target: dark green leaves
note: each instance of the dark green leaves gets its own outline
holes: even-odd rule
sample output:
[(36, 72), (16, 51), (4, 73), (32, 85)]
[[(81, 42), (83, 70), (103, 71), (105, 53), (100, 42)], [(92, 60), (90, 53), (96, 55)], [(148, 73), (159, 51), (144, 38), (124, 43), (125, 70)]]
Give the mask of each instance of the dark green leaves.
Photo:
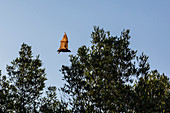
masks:
[[(156, 89), (160, 88), (160, 90), (156, 90), (156, 94), (157, 93), (164, 92), (163, 88), (167, 87), (169, 83), (166, 82), (169, 80), (161, 79), (154, 82), (150, 82), (147, 80), (150, 76), (149, 72), (150, 66), (148, 62), (148, 57), (142, 53), (142, 55), (138, 56), (136, 55), (137, 51), (130, 48), (130, 35), (129, 37), (130, 30), (123, 30), (118, 38), (116, 35), (115, 37), (111, 36), (109, 31), (106, 32), (98, 27), (94, 27), (94, 30), (91, 35), (91, 47), (86, 47), (85, 45), (79, 48), (76, 55), (71, 55), (70, 58), (71, 66), (62, 66), (61, 70), (64, 75), (63, 79), (66, 82), (63, 88), (61, 88), (64, 94), (67, 95), (72, 112), (81, 112), (79, 111), (88, 112), (144, 112), (145, 107), (149, 109), (154, 108), (150, 105), (160, 108), (156, 104), (152, 104), (153, 100), (147, 96), (151, 91), (155, 91), (153, 88), (155, 87)], [(161, 95), (165, 96), (164, 101), (157, 99), (157, 100), (161, 101), (160, 105), (163, 112), (167, 110), (167, 100), (168, 96), (164, 94)], [(134, 79), (139, 79), (136, 85), (132, 86), (128, 84), (134, 84)], [(158, 86), (159, 82), (163, 82), (163, 84), (167, 84)], [(145, 76), (145, 79), (141, 78)], [(148, 87), (150, 89), (145, 89)], [(144, 100), (149, 99), (146, 101)]]
[(160, 75), (157, 71), (158, 70), (153, 70), (155, 71), (151, 71), (147, 76), (140, 77), (138, 82), (135, 85), (135, 91), (136, 97), (135, 101), (136, 105), (135, 108), (137, 112), (168, 112), (170, 111), (169, 100), (169, 94), (168, 90), (170, 89), (170, 85), (169, 80), (164, 74)]
[[(43, 89), (45, 86), (45, 79), (46, 81), (45, 73), (45, 69), (41, 68), (42, 64), (42, 62), (39, 58), (39, 54), (34, 60), (33, 58), (31, 48), (31, 46), (27, 46), (29, 45), (23, 43), (19, 52), (19, 57), (18, 57), (10, 63), (12, 64), (11, 66), (7, 66), (7, 71), (9, 76), (10, 84), (14, 85), (13, 86), (11, 92), (11, 98), (13, 98), (13, 105), (14, 103), (13, 110), (16, 112), (36, 112), (38, 107), (38, 101), (42, 93)], [(18, 98), (14, 98), (15, 95)]]

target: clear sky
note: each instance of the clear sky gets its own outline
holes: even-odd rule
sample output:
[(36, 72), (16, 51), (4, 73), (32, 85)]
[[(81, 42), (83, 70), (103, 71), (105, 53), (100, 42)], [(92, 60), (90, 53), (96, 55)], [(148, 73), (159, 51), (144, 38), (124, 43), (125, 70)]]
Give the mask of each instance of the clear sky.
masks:
[[(130, 29), (131, 41), (130, 47), (136, 50), (138, 50), (138, 54), (144, 53), (149, 56), (149, 61), (151, 65), (151, 69), (157, 69), (161, 73), (165, 73), (170, 79), (170, 9), (170, 1), (168, 0), (97, 0), (0, 0), (0, 70), (2, 70), (2, 74), (6, 74), (5, 68), (7, 64), (10, 65), (10, 62), (16, 58), (19, 54), (19, 50), (23, 42), (31, 46), (32, 46), (33, 54), (35, 56), (40, 54), (40, 58), (43, 62), (43, 66), (46, 70), (48, 80), (46, 82), (47, 86), (54, 85), (58, 87), (62, 86), (62, 75), (60, 71), (62, 65), (68, 65), (70, 64), (68, 55), (72, 54), (75, 55), (79, 47), (83, 45), (90, 46), (90, 35), (93, 29), (93, 26), (99, 26), (107, 31), (111, 31), (111, 35), (115, 36), (119, 36), (123, 29)], [(66, 31), (69, 41), (69, 47), (72, 52), (70, 53), (62, 53), (58, 54), (57, 51), (59, 48), (60, 41), (65, 33)]]

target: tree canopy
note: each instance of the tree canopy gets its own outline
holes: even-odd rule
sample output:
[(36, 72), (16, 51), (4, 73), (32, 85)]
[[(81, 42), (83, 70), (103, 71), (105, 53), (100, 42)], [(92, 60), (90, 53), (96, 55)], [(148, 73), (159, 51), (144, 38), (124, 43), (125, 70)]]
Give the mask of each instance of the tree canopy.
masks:
[[(94, 27), (94, 30), (91, 35), (91, 40), (92, 46), (88, 47), (85, 45), (79, 48), (76, 55), (71, 55), (70, 58), (71, 66), (62, 66), (61, 70), (63, 74), (63, 78), (66, 82), (63, 88), (61, 88), (64, 93), (68, 97), (67, 99), (72, 109), (72, 112), (126, 112), (131, 112), (138, 111), (144, 112), (145, 110), (141, 108), (147, 108), (151, 110), (158, 111), (169, 111), (169, 107), (167, 107), (169, 100), (167, 91), (170, 87), (169, 83), (169, 79), (163, 75), (165, 79), (160, 79), (158, 75), (150, 72), (150, 66), (148, 62), (148, 57), (142, 53), (141, 55), (137, 56), (137, 51), (130, 48), (130, 38), (129, 34), (130, 30), (124, 30), (119, 37), (116, 36), (114, 37), (110, 35), (110, 32), (106, 32), (98, 27)], [(153, 98), (148, 97), (150, 96), (145, 97), (145, 95), (139, 95), (139, 93), (143, 94), (146, 90), (146, 87), (143, 87), (144, 84), (148, 82), (148, 79), (151, 75), (154, 76), (157, 82), (153, 82), (151, 80), (148, 84), (149, 88), (148, 88), (146, 93), (157, 89), (154, 95), (162, 95), (158, 98), (154, 97), (155, 102), (159, 101), (159, 103), (153, 104), (146, 103), (150, 100), (152, 102)], [(136, 78), (137, 82), (134, 86), (130, 85), (131, 83), (134, 84), (134, 79)], [(146, 97), (149, 100), (144, 101)], [(162, 87), (162, 90), (158, 89)], [(157, 81), (160, 86), (158, 86)], [(165, 91), (161, 93), (160, 91)], [(143, 102), (141, 105), (141, 100)], [(139, 91), (136, 89), (140, 89)], [(155, 108), (154, 110), (153, 105)], [(160, 109), (158, 107), (159, 105)]]
[[(45, 70), (45, 68), (42, 68), (42, 62), (39, 58), (39, 55), (34, 58), (33, 57), (31, 47), (26, 44), (23, 43), (19, 52), (19, 57), (18, 57), (14, 60), (11, 62), (12, 66), (7, 65), (7, 68), (8, 76), (2, 76), (0, 73), (0, 112), (5, 113), (11, 112), (24, 113), (34, 113), (39, 112), (46, 113), (43, 108), (50, 111), (55, 112), (57, 111), (55, 110), (60, 108), (63, 109), (62, 106), (61, 104), (60, 107), (54, 108), (51, 110), (51, 106), (55, 107), (57, 106), (53, 106), (54, 104), (59, 105), (59, 100), (54, 100), (57, 98), (56, 93), (53, 93), (56, 91), (55, 88), (51, 88), (52, 86), (48, 88), (50, 93), (47, 93), (47, 96), (43, 97), (42, 94), (45, 87), (45, 80), (47, 80)], [(47, 101), (51, 98), (50, 102)], [(48, 104), (48, 106), (44, 105)], [(50, 96), (53, 95), (52, 97)]]
[(110, 32), (95, 26), (91, 36), (91, 46), (84, 45), (79, 48), (76, 55), (70, 55), (70, 66), (63, 65), (60, 70), (63, 75), (63, 79), (65, 83), (63, 87), (59, 88), (62, 97), (60, 100), (57, 96), (57, 86), (52, 86), (48, 87), (43, 96), (42, 94), (45, 87), (46, 75), (45, 68), (42, 68), (42, 62), (39, 56), (34, 57), (30, 46), (24, 43), (21, 46), (18, 57), (12, 61), (10, 65), (7, 65), (7, 75), (2, 75), (0, 70), (0, 112), (5, 113), (13, 112), (24, 113), (55, 113), (59, 112), (68, 113), (91, 113), (102, 112), (106, 113), (115, 112), (170, 112), (170, 83), (169, 79), (165, 74), (161, 74), (156, 70), (151, 70), (148, 60), (149, 57), (143, 53), (138, 56), (137, 51), (130, 48), (130, 30), (123, 30), (120, 36), (112, 36)]

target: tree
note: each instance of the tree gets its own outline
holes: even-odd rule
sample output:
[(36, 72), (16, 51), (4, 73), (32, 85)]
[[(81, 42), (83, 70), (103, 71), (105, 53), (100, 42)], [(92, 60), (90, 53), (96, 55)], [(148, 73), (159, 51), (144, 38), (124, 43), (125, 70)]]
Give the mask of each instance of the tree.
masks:
[(72, 112), (128, 112), (131, 110), (133, 111), (134, 102), (133, 99), (134, 92), (131, 87), (128, 83), (133, 82), (132, 76), (147, 75), (149, 70), (149, 65), (147, 61), (147, 57), (143, 54), (138, 57), (136, 54), (138, 52), (129, 48), (130, 41), (129, 30), (125, 30), (121, 33), (120, 37), (114, 37), (110, 35), (110, 32), (106, 32), (98, 27), (94, 27), (94, 31), (91, 35), (92, 41), (91, 39), (92, 46), (90, 47), (83, 46), (78, 49), (77, 55), (71, 55), (70, 58), (71, 66), (62, 66), (61, 70), (64, 76), (63, 78), (66, 82), (64, 86), (61, 89), (68, 98), (69, 103), (72, 107)]
[(135, 101), (136, 105), (135, 107), (135, 111), (140, 112), (170, 112), (170, 93), (169, 91), (170, 87), (170, 83), (168, 78), (163, 73), (162, 75), (156, 70), (152, 71), (146, 76), (142, 77), (140, 77), (138, 82), (136, 82), (135, 87), (135, 91), (136, 97)]
[(0, 72), (0, 112), (2, 113), (13, 112), (15, 95), (12, 93), (16, 91), (16, 87), (15, 89), (14, 85), (10, 84), (10, 82), (4, 74), (2, 77), (1, 73), (1, 69)]
[(69, 113), (69, 111), (67, 109), (67, 104), (63, 103), (62, 101), (60, 102), (57, 97), (56, 92), (56, 87), (54, 86), (50, 86), (46, 92), (46, 97), (45, 97), (41, 99), (41, 103), (40, 112), (45, 113), (60, 113), (64, 112), (65, 113)]
[(11, 94), (14, 98), (13, 103), (14, 103), (13, 108), (15, 112), (25, 113), (28, 112), (36, 112), (40, 102), (39, 101), (40, 98), (44, 87), (45, 87), (45, 83), (44, 83), (46, 79), (45, 75), (45, 69), (41, 68), (42, 66), (42, 62), (39, 58), (39, 54), (34, 60), (33, 58), (31, 48), (31, 46), (27, 46), (29, 45), (23, 43), (19, 52), (19, 57), (18, 57), (10, 63), (13, 65), (9, 66), (7, 64), (7, 70), (9, 77), (10, 84), (14, 87), (15, 91), (11, 90)]
[(6, 101), (10, 101), (5, 98), (6, 97), (9, 95), (9, 87), (8, 89), (9, 85), (9, 84), (6, 80), (6, 76), (2, 76), (1, 73), (1, 69), (0, 72), (0, 112), (2, 112), (6, 111), (6, 110), (8, 106), (8, 102)]
[(0, 70), (0, 112), (5, 113), (13, 112), (26, 113), (34, 113), (38, 112), (47, 113), (45, 112), (51, 113), (62, 112), (66, 113), (75, 112), (89, 113), (103, 112), (107, 113), (114, 112), (170, 112), (170, 82), (168, 77), (163, 74), (158, 73), (158, 71), (150, 71), (150, 66), (148, 62), (149, 57), (143, 54), (137, 56), (137, 51), (130, 48), (130, 38), (129, 34), (130, 30), (123, 31), (119, 37), (110, 35), (110, 32), (106, 32), (98, 27), (94, 27), (94, 30), (91, 35), (91, 41), (92, 45), (89, 47), (83, 46), (79, 48), (76, 55), (70, 55), (71, 66), (62, 66), (61, 70), (65, 84), (61, 89), (63, 96), (61, 100), (57, 99), (56, 88), (55, 86), (50, 86), (46, 92), (46, 96), (42, 97), (42, 92), (45, 85), (46, 76), (44, 67), (42, 69), (42, 62), (39, 58), (39, 54), (35, 59), (32, 55), (31, 47), (23, 43), (19, 52), (19, 57), (12, 61), (10, 66), (7, 65), (8, 76), (2, 75)]
[(7, 64), (7, 68), (8, 76), (2, 76), (0, 70), (0, 112), (5, 113), (13, 112), (26, 113), (34, 113), (38, 112), (47, 113), (66, 112), (66, 113), (70, 112), (67, 109), (67, 104), (62, 101), (63, 100), (59, 101), (57, 98), (56, 91), (56, 87), (54, 86), (50, 86), (46, 92), (46, 96), (42, 98), (43, 88), (45, 87), (45, 83), (44, 83), (46, 79), (45, 75), (45, 70), (42, 66), (42, 62), (39, 58), (39, 55), (34, 59), (32, 55), (31, 46), (27, 46), (29, 45), (23, 43), (19, 52), (19, 57), (18, 57), (10, 63), (13, 65), (9, 66)]

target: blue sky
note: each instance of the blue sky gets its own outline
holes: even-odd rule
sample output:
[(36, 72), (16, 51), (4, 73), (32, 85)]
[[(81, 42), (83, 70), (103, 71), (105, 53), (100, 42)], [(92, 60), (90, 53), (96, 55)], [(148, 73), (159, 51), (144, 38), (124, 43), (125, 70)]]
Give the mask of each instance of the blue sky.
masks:
[[(123, 29), (130, 29), (131, 41), (130, 47), (133, 49), (138, 50), (138, 54), (144, 53), (149, 56), (149, 61), (151, 65), (151, 69), (158, 69), (159, 73), (164, 73), (170, 78), (170, 33), (170, 6), (170, 1), (166, 0), (163, 1), (159, 0), (145, 0), (141, 1), (131, 0), (130, 1), (124, 0), (83, 0), (85, 1), (77, 0), (0, 0), (0, 70), (2, 70), (2, 74), (6, 74), (5, 68), (7, 64), (10, 65), (10, 62), (18, 56), (18, 52), (23, 42), (31, 46), (32, 46), (33, 55), (35, 56), (39, 54), (41, 59), (46, 70), (48, 80), (46, 82), (47, 86), (54, 85), (58, 87), (62, 86), (62, 75), (59, 71), (62, 65), (68, 65), (70, 64), (68, 55), (72, 54), (75, 55), (79, 47), (83, 45), (90, 46), (90, 35), (93, 29), (93, 26), (99, 26), (107, 31), (110, 31), (112, 36), (119, 36)], [(57, 51), (59, 48), (60, 41), (65, 33), (66, 31), (69, 41), (69, 47), (72, 52), (70, 53), (64, 53), (58, 54)]]

